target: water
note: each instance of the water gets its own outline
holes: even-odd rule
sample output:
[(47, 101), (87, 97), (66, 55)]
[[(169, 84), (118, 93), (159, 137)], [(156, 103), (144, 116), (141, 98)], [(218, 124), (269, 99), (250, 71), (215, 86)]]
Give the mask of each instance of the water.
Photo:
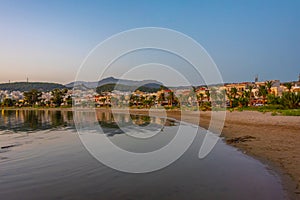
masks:
[[(278, 177), (264, 165), (256, 160), (227, 145), (221, 139), (211, 153), (204, 159), (198, 159), (198, 152), (204, 136), (204, 129), (199, 130), (194, 142), (181, 158), (166, 168), (155, 172), (143, 174), (128, 174), (111, 169), (100, 163), (89, 154), (80, 141), (75, 129), (71, 111), (3, 111), (0, 116), (0, 147), (6, 147), (0, 149), (0, 199), (7, 199), (284, 199), (285, 195)], [(113, 117), (108, 112), (100, 112), (96, 114), (104, 130), (105, 134), (116, 144), (129, 151), (144, 152), (160, 148), (174, 137), (179, 124), (175, 121), (143, 116), (131, 116), (133, 123), (125, 116), (121, 114)], [(152, 125), (149, 129), (159, 129), (163, 126), (163, 131), (147, 140), (139, 140), (125, 134), (117, 128), (116, 118), (124, 124), (143, 126)]]

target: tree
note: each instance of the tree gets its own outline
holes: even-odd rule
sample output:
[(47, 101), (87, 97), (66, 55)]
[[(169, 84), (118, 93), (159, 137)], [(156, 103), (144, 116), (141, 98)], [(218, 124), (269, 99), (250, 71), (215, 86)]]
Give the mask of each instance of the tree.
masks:
[(188, 100), (189, 96), (187, 95), (179, 94), (178, 98), (179, 100), (179, 102), (181, 106), (186, 105), (188, 104)]
[(213, 101), (216, 101), (217, 99), (217, 89), (215, 87), (211, 87), (213, 88), (210, 88), (210, 96)]
[(130, 99), (131, 104), (129, 105), (134, 105), (135, 103), (137, 107), (139, 103), (139, 99), (140, 99), (138, 95), (131, 94)]
[(124, 100), (125, 102), (125, 97), (126, 96), (122, 95), (120, 97), (121, 104), (123, 105)]
[(145, 102), (146, 99), (145, 96), (141, 95), (140, 94), (139, 101), (144, 107), (146, 105), (147, 101)]
[(14, 103), (12, 99), (10, 98), (5, 98), (3, 102), (2, 101), (3, 106), (9, 107), (13, 106)]
[(164, 92), (161, 92), (159, 96), (158, 100), (160, 103), (161, 105), (164, 100), (165, 102), (165, 96)]
[(119, 99), (115, 97), (112, 96), (110, 99), (111, 101), (111, 105), (114, 106), (118, 106), (119, 104)]
[(250, 93), (249, 97), (250, 107), (252, 104), (252, 95), (253, 97), (252, 91), (254, 87), (253, 85), (249, 85), (248, 88), (249, 93)]
[(288, 89), (288, 92), (291, 92), (292, 84), (293, 83), (288, 82), (283, 85)]
[(266, 80), (265, 85), (268, 91), (268, 94), (272, 93), (271, 92), (271, 87), (272, 87), (274, 82), (272, 81), (267, 81)]
[(236, 87), (232, 87), (234, 88), (231, 88), (230, 92), (234, 99), (236, 99), (236, 97), (238, 93), (238, 91)]
[(194, 86), (192, 86), (192, 90), (194, 94), (195, 93), (197, 92), (197, 88)]
[(99, 86), (96, 88), (96, 92), (101, 95), (103, 94), (101, 93), (108, 92), (112, 92), (116, 86), (116, 84), (106, 84), (104, 85)]
[(225, 100), (226, 94), (226, 90), (220, 90), (217, 95), (217, 103), (216, 101), (217, 105), (218, 105), (222, 107), (223, 108), (227, 107), (226, 106)]
[(283, 106), (287, 107), (291, 109), (298, 108), (300, 107), (300, 94), (298, 94), (291, 92), (284, 92), (281, 99)]
[(154, 104), (156, 97), (154, 94), (152, 97), (152, 95), (145, 100), (144, 101), (144, 105), (145, 107), (149, 107), (149, 108), (154, 105)]
[(205, 90), (205, 93), (208, 101), (210, 101), (210, 94), (209, 90)]
[(201, 106), (202, 106), (203, 103), (204, 95), (203, 93), (199, 93), (199, 95), (197, 95), (197, 99), (200, 107)]
[(274, 104), (272, 105), (279, 104), (280, 104), (280, 97), (279, 96), (275, 96), (275, 94), (268, 94), (267, 97), (267, 103), (270, 104)]
[(55, 106), (57, 107), (61, 105), (63, 101), (63, 99), (65, 95), (67, 92), (67, 90), (63, 89), (62, 90), (58, 89), (55, 89), (51, 91), (52, 97), (52, 99), (51, 99)]
[(39, 91), (35, 89), (32, 89), (32, 90), (28, 92), (24, 92), (24, 98), (25, 102), (29, 103), (28, 104), (32, 106), (41, 101), (41, 99), (42, 93)]
[(73, 102), (72, 97), (70, 95), (66, 98), (66, 102), (68, 106), (72, 106)]
[(103, 98), (101, 98), (100, 101), (101, 101), (103, 106), (105, 106), (107, 101), (107, 98), (105, 97)]
[(231, 109), (233, 106), (233, 97), (230, 91), (226, 91), (226, 95), (229, 100), (230, 106)]
[(249, 90), (245, 90), (242, 95), (239, 99), (239, 102), (240, 106), (245, 107), (247, 107), (248, 106), (251, 94)]
[[(230, 103), (230, 107), (233, 108), (235, 105), (236, 107), (236, 98), (237, 92), (238, 92), (236, 87), (231, 88), (229, 91), (226, 91), (227, 98), (228, 98)], [(235, 104), (234, 106), (233, 104), (234, 100), (235, 101), (234, 105)]]
[(173, 91), (171, 91), (169, 92), (167, 97), (169, 106), (172, 106), (173, 105), (174, 95)]
[(265, 104), (266, 97), (268, 93), (266, 86), (262, 85), (261, 87), (260, 85), (258, 92), (258, 96), (261, 96), (263, 98), (263, 102), (264, 106)]

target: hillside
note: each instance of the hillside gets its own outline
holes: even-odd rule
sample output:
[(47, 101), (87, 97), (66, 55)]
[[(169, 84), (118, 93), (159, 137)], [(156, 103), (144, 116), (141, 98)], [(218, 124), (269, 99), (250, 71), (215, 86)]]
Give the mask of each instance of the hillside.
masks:
[(122, 79), (117, 79), (113, 77), (107, 77), (109, 78), (102, 79), (102, 80), (98, 82), (98, 86), (106, 85), (107, 84), (115, 84), (131, 86), (144, 86), (150, 88), (160, 88), (161, 84), (162, 86), (163, 84), (157, 81), (153, 80), (149, 80), (137, 81)]
[(29, 91), (35, 89), (41, 91), (50, 91), (57, 88), (57, 89), (61, 89), (66, 88), (64, 85), (55, 83), (41, 82), (15, 82), (11, 83), (4, 83), (0, 84), (0, 90), (17, 91), (22, 91), (20, 92)]
[(72, 82), (68, 84), (64, 85), (69, 88), (73, 88), (75, 84), (75, 86), (85, 87), (89, 88), (93, 88), (93, 89), (99, 86), (102, 86), (110, 84), (116, 84), (124, 86), (136, 87), (143, 86), (148, 88), (159, 89), (162, 84), (163, 86), (163, 84), (157, 81), (153, 80), (134, 81), (133, 80), (119, 79), (112, 77), (107, 77), (109, 78), (105, 78), (97, 82), (98, 81), (93, 82), (81, 81)]
[(124, 91), (130, 91), (132, 92), (138, 90), (144, 92), (156, 92), (160, 90), (160, 88), (156, 88), (145, 86), (139, 86), (141, 87), (135, 86), (124, 85), (122, 84), (109, 83), (100, 86), (96, 88), (96, 92), (100, 94), (103, 92), (112, 92), (113, 90)]
[(92, 88), (96, 88), (98, 86), (98, 82), (97, 81), (93, 82), (81, 81), (74, 81), (76, 82), (72, 82), (65, 85), (65, 87), (70, 88), (72, 89), (74, 86), (77, 87)]

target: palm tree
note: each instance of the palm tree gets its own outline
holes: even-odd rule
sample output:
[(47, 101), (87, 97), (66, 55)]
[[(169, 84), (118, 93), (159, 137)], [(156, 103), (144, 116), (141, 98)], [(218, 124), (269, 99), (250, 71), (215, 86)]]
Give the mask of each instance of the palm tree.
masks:
[(243, 99), (243, 106), (248, 106), (251, 96), (251, 94), (250, 90), (245, 90), (243, 93), (242, 97)]
[(199, 105), (200, 107), (203, 103), (204, 94), (203, 93), (199, 93), (199, 95), (197, 95), (198, 103), (199, 101)]
[(271, 87), (272, 87), (274, 82), (270, 80), (271, 81), (267, 81), (266, 80), (265, 85), (268, 91), (268, 94), (272, 93), (271, 92)]
[(130, 100), (133, 106), (135, 104), (137, 107), (139, 102), (139, 97), (137, 95), (132, 94), (131, 93)]
[(205, 93), (208, 101), (210, 101), (210, 94), (209, 90), (205, 90)]
[(169, 106), (172, 106), (173, 105), (174, 95), (174, 94), (171, 90), (168, 94), (168, 98), (167, 96)]
[(139, 99), (139, 102), (144, 106), (148, 103), (146, 102), (145, 101), (146, 98), (145, 97), (141, 95)]
[(216, 96), (217, 96), (217, 104), (221, 106), (222, 107), (226, 107), (225, 98), (226, 94), (226, 90), (222, 90), (218, 92)]
[(210, 97), (212, 97), (212, 99), (216, 101), (217, 99), (217, 89), (214, 87), (213, 86), (210, 90)]
[(163, 91), (159, 96), (158, 100), (160, 103), (161, 104), (164, 100), (165, 102), (165, 95)]
[(230, 92), (226, 90), (226, 95), (229, 100), (230, 106), (231, 109), (233, 106), (233, 97), (231, 93), (232, 92)]
[(288, 82), (283, 85), (288, 89), (288, 92), (291, 92), (292, 84), (293, 83)]
[(230, 92), (234, 99), (236, 99), (236, 97), (238, 93), (238, 91), (236, 87), (232, 87), (234, 88), (231, 88)]
[(178, 97), (180, 105), (187, 105), (189, 96), (187, 95), (180, 94)]
[(249, 85), (248, 88), (248, 90), (250, 94), (249, 96), (250, 106), (252, 105), (252, 91), (254, 87), (253, 85)]
[(151, 95), (149, 98), (149, 107), (153, 106), (155, 102), (156, 98), (156, 96), (155, 95)]
[(263, 100), (263, 103), (265, 106), (265, 102), (266, 98), (268, 92), (266, 86), (262, 85), (261, 87), (260, 85), (258, 92), (258, 96), (262, 96)]
[(194, 86), (192, 86), (192, 90), (195, 94), (197, 90), (198, 89)]

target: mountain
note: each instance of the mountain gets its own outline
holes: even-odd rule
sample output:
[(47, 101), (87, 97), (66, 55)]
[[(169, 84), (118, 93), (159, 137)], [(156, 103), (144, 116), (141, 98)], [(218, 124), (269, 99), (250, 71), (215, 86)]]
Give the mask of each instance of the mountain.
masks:
[(136, 81), (124, 79), (117, 79), (113, 77), (109, 77), (104, 79), (103, 79), (98, 82), (98, 86), (100, 86), (108, 84), (117, 84), (131, 86), (143, 86), (151, 88), (160, 88), (161, 84), (162, 86), (163, 84), (159, 82), (154, 80), (150, 80)]
[(64, 85), (56, 83), (40, 82), (14, 82), (12, 83), (4, 83), (0, 84), (0, 90), (17, 91), (22, 91), (20, 92), (29, 91), (35, 89), (40, 91), (44, 91), (44, 92), (53, 90), (54, 89), (61, 89), (66, 88)]
[(65, 85), (65, 86), (69, 88), (73, 88), (75, 86), (79, 87), (84, 87), (93, 89), (99, 86), (101, 86), (109, 84), (118, 84), (128, 86), (144, 86), (148, 88), (153, 88), (158, 89), (163, 84), (159, 82), (154, 80), (150, 80), (136, 81), (124, 79), (117, 79), (113, 77), (107, 77), (109, 78), (105, 78), (97, 82), (76, 81)]
[(69, 88), (73, 88), (74, 86), (79, 87), (77, 86), (81, 87), (92, 88), (96, 88), (98, 86), (98, 82), (94, 82), (78, 81), (74, 81), (76, 82), (72, 82), (65, 85), (65, 87)]

